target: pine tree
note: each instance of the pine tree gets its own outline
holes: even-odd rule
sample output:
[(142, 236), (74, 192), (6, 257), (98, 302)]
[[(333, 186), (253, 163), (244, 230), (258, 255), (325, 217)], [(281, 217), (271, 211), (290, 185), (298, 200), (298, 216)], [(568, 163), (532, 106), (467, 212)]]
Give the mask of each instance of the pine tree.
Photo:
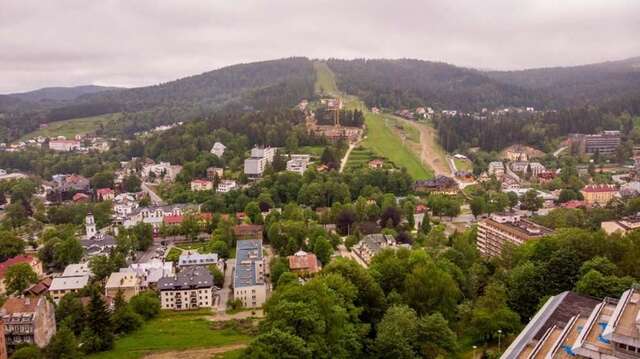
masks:
[(66, 325), (61, 325), (57, 332), (52, 338), (50, 342), (44, 350), (44, 357), (47, 359), (72, 359), (81, 358), (82, 356), (78, 349), (77, 341), (72, 331)]
[(91, 290), (91, 297), (87, 312), (87, 322), (86, 327), (81, 336), (82, 339), (83, 349), (86, 353), (90, 353), (108, 350), (112, 348), (114, 339), (113, 326), (110, 315), (108, 311), (107, 306), (98, 289), (96, 288)]

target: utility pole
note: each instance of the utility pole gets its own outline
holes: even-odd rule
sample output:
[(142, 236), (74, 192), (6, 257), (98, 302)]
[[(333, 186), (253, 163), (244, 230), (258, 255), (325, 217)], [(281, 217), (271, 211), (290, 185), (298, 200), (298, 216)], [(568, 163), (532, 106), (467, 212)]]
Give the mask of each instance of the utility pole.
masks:
[(501, 351), (501, 338), (502, 330), (500, 329), (498, 329), (498, 353), (502, 352)]

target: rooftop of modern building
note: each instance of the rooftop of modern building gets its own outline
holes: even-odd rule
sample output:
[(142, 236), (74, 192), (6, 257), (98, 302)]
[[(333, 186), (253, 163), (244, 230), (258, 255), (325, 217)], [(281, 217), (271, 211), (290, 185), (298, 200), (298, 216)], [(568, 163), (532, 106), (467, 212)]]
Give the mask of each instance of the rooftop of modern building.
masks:
[(160, 291), (173, 290), (200, 289), (203, 288), (209, 288), (213, 287), (213, 277), (207, 268), (203, 266), (191, 266), (183, 269), (174, 276), (163, 277), (158, 282), (157, 286)]
[(90, 279), (90, 275), (79, 275), (81, 276), (58, 277), (54, 278), (49, 289), (50, 291), (63, 290), (71, 290), (84, 288), (88, 283)]
[(263, 278), (258, 274), (256, 265), (263, 260), (262, 245), (262, 240), (237, 240), (235, 272), (234, 279), (234, 288), (250, 286), (254, 286), (259, 284), (263, 284)]

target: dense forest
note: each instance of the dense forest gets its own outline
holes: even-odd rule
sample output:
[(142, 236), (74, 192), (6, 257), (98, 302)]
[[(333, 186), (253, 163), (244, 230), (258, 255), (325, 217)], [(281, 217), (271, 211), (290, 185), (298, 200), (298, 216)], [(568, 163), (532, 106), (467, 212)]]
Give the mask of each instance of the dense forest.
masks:
[(326, 62), (336, 74), (339, 88), (348, 93), (357, 95), (370, 106), (399, 109), (409, 107), (428, 106), (438, 109), (452, 109), (469, 111), (502, 106), (544, 106), (544, 98), (538, 93), (491, 79), (478, 71), (454, 66), (449, 64), (407, 59), (397, 60), (345, 60), (331, 59)]
[(37, 128), (41, 123), (117, 112), (127, 113), (122, 120), (111, 124), (106, 130), (108, 134), (130, 134), (159, 125), (202, 118), (218, 111), (233, 112), (240, 110), (258, 110), (268, 108), (291, 107), (302, 98), (311, 98), (313, 94), (315, 75), (311, 61), (305, 58), (290, 58), (286, 59), (236, 65), (158, 85), (124, 90), (115, 90), (83, 95), (72, 101), (28, 102), (9, 96), (3, 96), (0, 101), (0, 141), (12, 140)]
[(604, 108), (582, 107), (532, 114), (522, 114), (514, 113), (477, 119), (473, 115), (461, 114), (451, 117), (438, 117), (433, 121), (438, 131), (439, 141), (447, 151), (463, 150), (473, 147), (479, 147), (485, 151), (500, 150), (510, 145), (517, 143), (530, 145), (545, 150), (551, 150), (555, 139), (573, 133), (596, 133), (602, 130), (621, 130), (625, 135), (629, 135), (634, 126), (632, 116), (640, 114), (640, 97), (634, 101), (610, 103)]

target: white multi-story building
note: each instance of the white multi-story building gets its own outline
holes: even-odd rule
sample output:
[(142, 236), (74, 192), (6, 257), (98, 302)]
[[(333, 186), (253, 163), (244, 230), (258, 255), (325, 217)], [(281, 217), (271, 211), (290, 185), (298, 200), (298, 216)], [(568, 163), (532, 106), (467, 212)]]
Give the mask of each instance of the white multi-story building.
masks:
[(479, 222), (477, 232), (477, 246), (479, 251), (486, 256), (496, 256), (500, 254), (506, 242), (515, 245), (520, 245), (531, 239), (538, 238), (552, 233), (551, 229), (539, 225), (522, 217), (522, 216), (514, 212), (512, 213), (498, 213), (492, 214), (489, 218)]
[(48, 290), (49, 294), (54, 302), (58, 304), (62, 297), (68, 293), (77, 293), (87, 285), (92, 275), (87, 263), (83, 263), (79, 264), (71, 264), (66, 267), (61, 277), (54, 277)]
[(286, 166), (287, 171), (294, 172), (303, 175), (307, 168), (310, 161), (310, 156), (305, 154), (293, 154), (290, 159), (287, 163), (287, 168)]
[(222, 193), (226, 193), (235, 190), (239, 188), (236, 181), (232, 180), (223, 180), (218, 184), (217, 191), (217, 192)]
[(157, 164), (153, 164), (145, 165), (142, 169), (142, 173), (143, 177), (148, 178), (152, 176), (158, 179), (162, 179), (168, 181), (174, 181), (178, 173), (180, 173), (183, 167), (179, 165), (172, 165), (168, 162), (161, 162)]
[(113, 201), (113, 210), (116, 216), (122, 218), (132, 213), (135, 209), (139, 207), (138, 203), (133, 195), (128, 193), (121, 193), (116, 196)]
[(245, 159), (244, 164), (244, 173), (250, 178), (255, 178), (259, 177), (263, 174), (267, 164), (267, 160), (263, 157), (257, 158), (251, 158)]
[(74, 140), (51, 140), (49, 143), (49, 149), (56, 151), (67, 152), (80, 149), (81, 145), (80, 141)]
[(504, 165), (502, 162), (498, 161), (493, 161), (495, 162), (490, 162), (488, 166), (488, 171), (487, 171), (489, 175), (495, 175), (496, 177), (500, 177), (504, 175), (505, 174), (505, 170)]
[(221, 158), (225, 152), (226, 146), (220, 142), (215, 142), (215, 143), (210, 151), (210, 153), (216, 155), (216, 156)]
[(161, 277), (171, 277), (175, 276), (175, 271), (173, 262), (169, 261), (165, 261), (158, 259), (152, 259), (152, 261), (140, 263), (132, 263), (126, 268), (120, 268), (119, 272), (130, 273), (134, 273), (141, 278), (141, 287), (146, 288), (150, 286), (155, 286)]
[(267, 287), (265, 283), (264, 276), (265, 265), (262, 253), (262, 240), (238, 240), (237, 243), (235, 268), (233, 285), (234, 289), (234, 299), (240, 299), (246, 308), (254, 308), (261, 307), (265, 302), (267, 298)]
[(218, 290), (213, 283), (213, 277), (207, 268), (203, 266), (184, 267), (177, 275), (169, 277), (164, 277), (159, 280), (157, 286), (160, 293), (161, 305), (161, 309), (184, 310), (196, 309), (204, 307), (212, 308), (214, 301), (214, 296)]
[(268, 163), (272, 163), (274, 159), (276, 150), (275, 148), (269, 147), (268, 146), (263, 148), (261, 147), (256, 147), (252, 148), (251, 153), (251, 157), (256, 158), (265, 158), (267, 162)]
[(175, 204), (171, 205), (155, 207), (141, 207), (136, 209), (124, 219), (123, 224), (126, 229), (134, 226), (139, 223), (146, 223), (150, 224), (157, 229), (163, 224), (164, 217), (173, 216), (180, 216), (184, 215), (186, 211), (192, 211), (197, 212), (198, 208), (187, 204)]

